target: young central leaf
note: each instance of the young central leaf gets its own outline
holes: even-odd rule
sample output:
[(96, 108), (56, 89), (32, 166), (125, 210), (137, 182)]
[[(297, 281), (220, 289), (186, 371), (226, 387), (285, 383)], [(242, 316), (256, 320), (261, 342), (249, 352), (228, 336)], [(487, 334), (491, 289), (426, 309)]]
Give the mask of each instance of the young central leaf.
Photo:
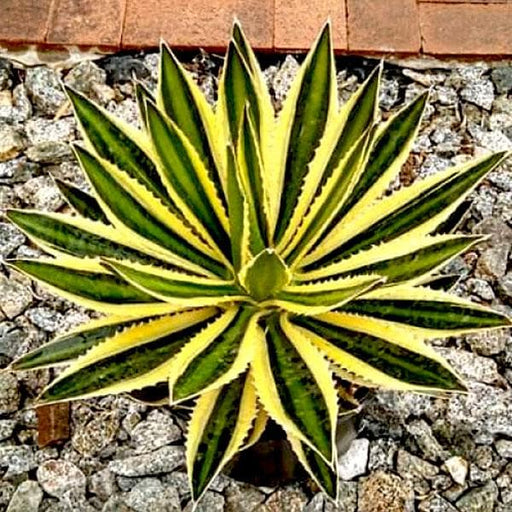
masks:
[(253, 298), (258, 301), (262, 301), (270, 298), (282, 289), (290, 280), (289, 269), (278, 254), (272, 249), (265, 249), (249, 262), (245, 268), (241, 270), (240, 279), (242, 284)]

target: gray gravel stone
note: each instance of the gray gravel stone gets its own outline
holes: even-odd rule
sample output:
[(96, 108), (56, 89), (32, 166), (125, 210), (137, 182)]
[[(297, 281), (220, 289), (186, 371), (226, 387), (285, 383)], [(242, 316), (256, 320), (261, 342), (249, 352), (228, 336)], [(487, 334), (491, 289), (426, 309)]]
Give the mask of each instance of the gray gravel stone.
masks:
[(335, 506), (331, 500), (326, 499), (326, 503), (324, 512), (356, 512), (357, 508), (357, 482), (339, 482), (339, 495)]
[(114, 460), (109, 463), (110, 470), (117, 475), (132, 477), (149, 475), (153, 475), (170, 472), (184, 464), (184, 449), (180, 446), (165, 446), (151, 453), (133, 456), (122, 459)]
[(36, 326), (45, 331), (53, 333), (58, 331), (61, 329), (63, 321), (63, 315), (60, 313), (48, 307), (36, 307), (28, 310), (26, 313), (27, 318)]
[(11, 482), (5, 481), (0, 481), (0, 506), (2, 509), (6, 509), (15, 491), (15, 486)]
[(42, 211), (56, 211), (64, 205), (64, 200), (53, 180), (50, 176), (39, 176), (30, 179), (26, 182), (15, 187), (17, 197), (26, 205)]
[[(500, 353), (504, 351), (510, 334), (504, 329), (499, 329), (497, 330), (493, 330), (467, 335), (466, 340), (469, 344), (472, 350), (477, 353), (484, 356), (492, 356)], [(511, 292), (512, 294), (512, 274), (510, 277)], [(501, 279), (506, 279), (506, 275), (505, 277)]]
[(177, 490), (172, 487), (165, 486), (156, 478), (146, 478), (134, 486), (125, 499), (126, 504), (132, 509), (137, 512), (145, 512), (149, 510), (153, 512), (177, 512), (181, 510), (179, 496)]
[(79, 63), (71, 69), (64, 79), (64, 83), (74, 89), (87, 95), (94, 96), (94, 94), (99, 85), (106, 83), (106, 71), (93, 62), (91, 61), (84, 61)]
[(369, 439), (360, 438), (354, 440), (348, 450), (339, 460), (338, 469), (340, 478), (343, 480), (350, 480), (365, 473), (367, 468), (369, 453)]
[(85, 493), (86, 479), (82, 471), (71, 462), (64, 460), (49, 460), (42, 463), (37, 470), (37, 480), (45, 492), (54, 497), (61, 498), (68, 493), (81, 494)]
[(441, 496), (435, 494), (420, 502), (418, 506), (418, 512), (457, 512), (457, 509)]
[(12, 64), (8, 60), (4, 59), (0, 59), (0, 90), (6, 89), (12, 86), (13, 80), (12, 73), (13, 75)]
[(20, 123), (29, 119), (32, 114), (32, 106), (28, 97), (26, 89), (24, 84), (19, 84), (12, 90), (12, 99), (9, 103), (0, 105), (0, 120), (6, 121), (10, 123), (16, 122)]
[(438, 350), (454, 367), (458, 371), (466, 378), (471, 380), (488, 384), (498, 384), (503, 383), (503, 377), (499, 374), (497, 364), (493, 359), (476, 355), (471, 352), (450, 348), (439, 348)]
[(494, 435), (499, 434), (512, 437), (512, 391), (499, 389), (480, 383), (469, 383), (469, 395), (455, 395), (449, 399), (446, 420), (454, 427), (461, 431), (477, 433), (484, 432)]
[(275, 99), (278, 105), (281, 105), (288, 92), (289, 89), (299, 69), (299, 65), (295, 57), (288, 55), (280, 66), (273, 78), (271, 85), (273, 89)]
[(369, 458), (368, 470), (373, 471), (379, 469), (386, 470), (393, 469), (395, 456), (398, 449), (398, 443), (392, 439), (386, 438), (378, 438), (370, 443)]
[(43, 496), (43, 492), (37, 482), (30, 480), (28, 480), (21, 483), (16, 490), (10, 502), (6, 512), (38, 512)]
[(431, 478), (438, 474), (439, 470), (438, 467), (402, 449), (398, 450), (397, 463), (397, 473), (405, 479), (412, 478)]
[(324, 512), (327, 502), (326, 498), (324, 497), (323, 493), (317, 493), (308, 504), (304, 507), (302, 512)]
[(106, 500), (115, 492), (116, 488), (115, 478), (112, 472), (108, 469), (104, 469), (90, 476), (88, 480), (88, 490), (103, 500)]
[(13, 251), (23, 244), (25, 240), (25, 236), (13, 225), (9, 223), (0, 222), (0, 258), (5, 258), (9, 256)]
[(466, 286), (469, 292), (473, 295), (488, 302), (493, 300), (495, 298), (495, 294), (493, 289), (489, 283), (483, 279), (471, 278), (466, 281)]
[(241, 482), (231, 481), (226, 488), (224, 493), (225, 499), (225, 512), (252, 512), (259, 504), (263, 503), (266, 498), (265, 494), (261, 492), (258, 488)]
[(16, 421), (15, 420), (3, 419), (4, 420), (0, 420), (0, 441), (3, 441), (10, 438), (13, 434), (16, 425)]
[(497, 286), (498, 292), (500, 296), (507, 304), (512, 304), (512, 273), (509, 273), (498, 279)]
[(124, 501), (124, 497), (119, 495), (115, 495), (110, 497), (102, 508), (102, 512), (134, 512)]
[(425, 458), (432, 461), (437, 461), (446, 458), (447, 453), (434, 436), (432, 432), (431, 428), (427, 422), (421, 419), (412, 421), (408, 424), (407, 429), (416, 442), (422, 453)]
[(492, 82), (485, 78), (479, 78), (477, 79), (470, 80), (460, 93), (462, 99), (490, 111), (494, 98), (494, 88)]
[(27, 121), (25, 128), (30, 144), (35, 145), (50, 142), (60, 142), (73, 140), (75, 133), (75, 129), (76, 123), (72, 117), (61, 118), (56, 120), (37, 117), (35, 117)]
[(496, 484), (491, 481), (484, 486), (473, 489), (457, 500), (456, 505), (460, 512), (493, 512), (498, 496), (498, 489)]
[(18, 408), (20, 401), (20, 393), (16, 376), (12, 373), (6, 372), (0, 372), (0, 415), (16, 411)]
[(33, 103), (43, 115), (52, 115), (56, 114), (66, 100), (65, 95), (59, 83), (59, 77), (57, 73), (49, 68), (40, 66), (27, 69), (26, 80), (26, 85), (29, 97)]
[(150, 412), (147, 419), (137, 424), (131, 433), (132, 442), (137, 452), (142, 453), (149, 452), (161, 447), (175, 442), (181, 439), (182, 435), (181, 429), (174, 423), (170, 415), (165, 411), (160, 411), (156, 410)]
[(7, 125), (0, 125), (0, 162), (6, 161), (15, 158), (24, 148), (24, 143), (22, 138), (18, 131), (14, 127)]
[(4, 473), (3, 478), (8, 479), (21, 475), (37, 467), (37, 462), (34, 455), (34, 451), (32, 446), (24, 445), (18, 446), (6, 445), (4, 446), (0, 446), (0, 467), (7, 467), (7, 471)]
[(508, 65), (509, 66), (501, 66), (496, 68), (492, 70), (491, 75), (492, 80), (496, 88), (497, 92), (501, 94), (509, 92), (512, 88), (512, 67)]
[(12, 319), (20, 314), (31, 304), (33, 299), (31, 291), (29, 287), (12, 279), (9, 279), (2, 275), (0, 275), (0, 310), (4, 313), (6, 317)]
[[(303, 491), (295, 486), (289, 486), (287, 487), (281, 488), (272, 493), (265, 503), (260, 505), (254, 509), (254, 512), (279, 512), (285, 510), (292, 512), (302, 512), (302, 511), (308, 500)], [(209, 508), (204, 508), (201, 512), (209, 512)], [(186, 507), (185, 511), (190, 512)]]
[(22, 183), (34, 176), (39, 171), (39, 167), (37, 164), (30, 162), (23, 156), (4, 162), (0, 162), (0, 181), (9, 185), (17, 183)]
[(34, 162), (37, 162), (43, 164), (54, 164), (63, 162), (63, 161), (71, 159), (73, 155), (69, 145), (64, 142), (53, 142), (45, 142), (29, 147), (25, 153), (28, 158)]

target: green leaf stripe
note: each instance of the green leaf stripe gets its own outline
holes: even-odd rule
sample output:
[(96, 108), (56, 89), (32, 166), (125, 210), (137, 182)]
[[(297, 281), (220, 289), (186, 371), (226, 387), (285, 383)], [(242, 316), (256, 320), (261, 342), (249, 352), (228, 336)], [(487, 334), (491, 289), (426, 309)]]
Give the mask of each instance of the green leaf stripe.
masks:
[(311, 287), (307, 284), (301, 285), (294, 285), (292, 289), (285, 289), (276, 294), (276, 299), (290, 302), (306, 306), (317, 307), (325, 306), (326, 307), (332, 307), (345, 301), (354, 296), (359, 294), (368, 289), (373, 285), (382, 281), (381, 276), (368, 276), (367, 280), (348, 286), (341, 281), (339, 287), (331, 286), (336, 283), (326, 282), (325, 290), (320, 286)]
[(341, 350), (359, 359), (363, 362), (396, 379), (415, 385), (451, 390), (465, 390), (464, 385), (446, 368), (436, 361), (398, 345), (392, 343), (384, 339), (365, 333), (351, 330), (314, 319), (310, 317), (294, 317), (293, 323), (310, 330)]
[(246, 106), (249, 105), (249, 115), (259, 137), (260, 127), (260, 110), (258, 98), (252, 76), (247, 64), (244, 60), (237, 45), (232, 40), (228, 47), (224, 71), (224, 77), (225, 97), (230, 100), (225, 105), (232, 141), (236, 144), (239, 133), (239, 129)]
[(225, 206), (225, 201), (223, 189), (214, 159), (204, 123), (201, 117), (200, 111), (186, 78), (184, 70), (168, 47), (164, 43), (161, 47), (161, 71), (159, 83), (159, 93), (163, 109), (169, 118), (174, 121), (195, 148), (198, 154), (205, 165), (219, 197)]
[(211, 413), (206, 420), (193, 464), (192, 475), (192, 487), (194, 499), (198, 499), (206, 488), (217, 471), (227, 450), (237, 423), (242, 399), (246, 375), (244, 374), (221, 389)]
[(110, 274), (71, 269), (56, 264), (33, 260), (17, 260), (10, 263), (11, 266), (32, 277), (70, 294), (98, 302), (113, 304), (153, 303), (158, 302), (154, 297), (139, 290), (117, 276)]
[(99, 236), (70, 224), (53, 216), (38, 213), (15, 210), (11, 210), (5, 215), (22, 230), (29, 235), (44, 241), (52, 247), (64, 253), (80, 257), (108, 257), (118, 259), (124, 259), (147, 264), (151, 263), (161, 266), (167, 266), (164, 262), (141, 252)]
[(204, 254), (193, 246), (184, 238), (171, 230), (154, 217), (129, 193), (112, 176), (101, 164), (97, 159), (88, 152), (78, 146), (74, 147), (78, 159), (100, 198), (110, 207), (114, 215), (130, 229), (151, 241), (158, 244), (184, 259), (188, 260), (220, 276), (228, 275), (227, 269), (220, 263)]
[(281, 196), (281, 204), (274, 239), (276, 245), (284, 234), (287, 228), (298, 200), (308, 170), (308, 166), (319, 144), (325, 130), (330, 104), (330, 91), (332, 78), (333, 55), (330, 32), (330, 25), (326, 24), (321, 34), (316, 47), (313, 51), (310, 62), (304, 73), (299, 94), (297, 100), (289, 139), (284, 178), (286, 189)]
[(227, 189), (228, 211), (232, 256), (232, 260), (235, 271), (239, 271), (243, 263), (244, 241), (244, 233), (249, 227), (245, 225), (245, 197), (242, 190), (238, 175), (238, 170), (234, 148), (230, 145), (227, 149)]
[(345, 123), (327, 164), (317, 189), (318, 194), (341, 161), (348, 153), (366, 131), (373, 126), (375, 120), (378, 103), (378, 96), (380, 79), (382, 71), (382, 65), (378, 65), (371, 73), (367, 80), (362, 86), (357, 99), (349, 112)]
[(83, 95), (66, 86), (66, 91), (76, 112), (78, 118), (88, 139), (99, 156), (111, 162), (147, 188), (174, 210), (176, 210), (166, 192), (155, 165), (148, 155), (122, 130), (115, 124), (92, 102)]
[(148, 125), (155, 147), (162, 164), (162, 171), (165, 175), (174, 189), (194, 214), (216, 243), (219, 248), (226, 256), (230, 256), (230, 240), (215, 213), (207, 194), (204, 189), (185, 143), (183, 137), (172, 123), (165, 119), (153, 103), (146, 103)]
[(388, 241), (412, 230), (428, 220), (434, 215), (442, 211), (452, 205), (454, 201), (467, 191), (502, 161), (506, 152), (494, 154), (478, 162), (467, 171), (456, 174), (432, 187), (419, 196), (391, 213), (344, 243), (326, 256), (307, 266), (304, 270), (312, 270), (341, 259), (362, 250), (370, 247), (375, 244)]
[(332, 457), (332, 435), (327, 404), (314, 376), (280, 325), (279, 314), (274, 314), (266, 319), (267, 326), (266, 339), (268, 354), (278, 393), (285, 412), (301, 431), (313, 444), (326, 460), (330, 461)]
[(240, 171), (243, 175), (242, 183), (245, 183), (246, 192), (246, 196), (248, 200), (251, 230), (251, 247), (253, 254), (257, 254), (264, 249), (269, 246), (269, 235), (267, 227), (267, 223), (265, 207), (265, 197), (263, 177), (263, 165), (255, 130), (250, 119), (250, 113), (248, 108), (245, 108), (243, 116), (239, 138), (239, 152), (244, 157), (239, 167)]
[(440, 241), (419, 249), (413, 250), (409, 253), (401, 256), (387, 259), (329, 276), (329, 278), (337, 278), (360, 274), (378, 274), (387, 278), (386, 285), (410, 280), (422, 276), (444, 264), (459, 253), (463, 252), (476, 243), (482, 240), (482, 236), (468, 236), (463, 235), (453, 239)]
[(135, 83), (135, 94), (137, 103), (139, 110), (140, 116), (140, 120), (143, 127), (147, 130), (147, 117), (146, 102), (151, 101), (156, 101), (153, 95), (147, 88), (143, 83), (137, 80)]
[(349, 197), (328, 227), (327, 231), (331, 230), (343, 217), (385, 173), (392, 165), (415, 136), (428, 98), (428, 93), (423, 93), (394, 117), (374, 144), (365, 168)]
[(193, 279), (188, 280), (186, 273), (178, 278), (167, 277), (164, 273), (156, 273), (149, 271), (139, 270), (114, 261), (108, 261), (108, 265), (125, 279), (133, 283), (149, 293), (158, 296), (173, 298), (190, 298), (213, 297), (238, 296), (241, 294), (241, 290), (235, 285), (229, 282), (210, 282), (205, 278), (196, 281)]
[(308, 221), (308, 226), (304, 233), (297, 244), (286, 258), (286, 261), (290, 264), (296, 260), (305, 250), (308, 245), (319, 239), (328, 227), (328, 222), (336, 210), (342, 206), (342, 201), (347, 191), (353, 177), (358, 171), (361, 164), (361, 160), (374, 133), (374, 130), (368, 130), (367, 134), (361, 138), (348, 156), (346, 161), (343, 165), (343, 169), (335, 183), (332, 187), (330, 194), (326, 197), (321, 207), (312, 220)]
[(168, 361), (181, 350), (183, 346), (210, 323), (211, 318), (190, 326), (107, 357), (90, 365), (86, 366), (54, 383), (41, 394), (41, 402), (48, 402), (71, 398), (95, 392), (121, 381), (128, 381), (147, 373)]
[(445, 301), (390, 299), (358, 299), (342, 306), (340, 311), (368, 316), (376, 318), (422, 328), (437, 330), (448, 330), (483, 329), (511, 325), (504, 315), (492, 311)]
[(63, 336), (32, 351), (13, 362), (10, 367), (14, 370), (27, 370), (56, 365), (68, 361), (72, 360), (84, 354), (91, 348), (125, 328), (129, 327), (137, 323), (142, 323), (142, 319), (132, 319), (128, 320), (124, 320), (114, 323), (70, 333)]
[(177, 380), (173, 388), (173, 400), (181, 400), (196, 394), (220, 378), (232, 365), (238, 355), (239, 349), (247, 327), (255, 311), (250, 308), (240, 308), (236, 315), (224, 331), (208, 345), (204, 351), (199, 354), (190, 362), (185, 371)]
[(110, 224), (106, 216), (102, 210), (98, 202), (94, 197), (78, 188), (59, 179), (55, 179), (55, 182), (59, 190), (71, 207), (79, 214), (84, 217), (95, 221), (99, 221), (105, 224)]

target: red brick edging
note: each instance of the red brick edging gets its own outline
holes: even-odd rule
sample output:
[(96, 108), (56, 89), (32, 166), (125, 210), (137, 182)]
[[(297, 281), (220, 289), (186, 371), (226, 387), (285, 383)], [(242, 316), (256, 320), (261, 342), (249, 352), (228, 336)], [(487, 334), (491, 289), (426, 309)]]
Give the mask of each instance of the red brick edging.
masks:
[(264, 51), (286, 51), (307, 49), (326, 17), (330, 16), (333, 22), (336, 48), (339, 52), (413, 55), (420, 54), (470, 56), (512, 56), (512, 0), (1, 0), (0, 46), (34, 44), (53, 47), (72, 45), (103, 48), (111, 50), (156, 47), (161, 36), (175, 47), (216, 50), (224, 48), (232, 20), (235, 15), (241, 20), (254, 46)]

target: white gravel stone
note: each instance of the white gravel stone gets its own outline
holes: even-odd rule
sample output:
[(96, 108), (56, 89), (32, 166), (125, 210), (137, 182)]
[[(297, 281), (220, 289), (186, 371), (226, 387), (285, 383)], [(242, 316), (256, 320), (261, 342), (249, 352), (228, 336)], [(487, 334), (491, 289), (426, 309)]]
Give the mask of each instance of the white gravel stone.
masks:
[(453, 456), (444, 462), (444, 466), (452, 478), (457, 484), (462, 485), (465, 483), (467, 477), (469, 465), (467, 460), (460, 456)]
[(38, 468), (36, 473), (38, 481), (42, 487), (49, 495), (60, 498), (69, 493), (84, 494), (86, 485), (86, 478), (82, 471), (74, 464), (65, 460), (49, 460), (42, 463)]
[(355, 439), (346, 453), (339, 459), (339, 475), (342, 480), (350, 480), (358, 476), (365, 474), (367, 468), (369, 453), (369, 440), (364, 438)]
[(10, 502), (6, 512), (37, 512), (43, 497), (43, 492), (37, 482), (30, 480), (28, 480), (21, 483), (16, 490)]
[(185, 460), (184, 448), (180, 446), (165, 446), (153, 452), (145, 454), (132, 456), (127, 458), (114, 460), (109, 463), (109, 467), (112, 472), (118, 475), (130, 477), (161, 474), (170, 472), (184, 464)]
[(512, 440), (508, 440), (503, 439), (496, 441), (495, 446), (497, 451), (500, 456), (505, 458), (512, 459)]

